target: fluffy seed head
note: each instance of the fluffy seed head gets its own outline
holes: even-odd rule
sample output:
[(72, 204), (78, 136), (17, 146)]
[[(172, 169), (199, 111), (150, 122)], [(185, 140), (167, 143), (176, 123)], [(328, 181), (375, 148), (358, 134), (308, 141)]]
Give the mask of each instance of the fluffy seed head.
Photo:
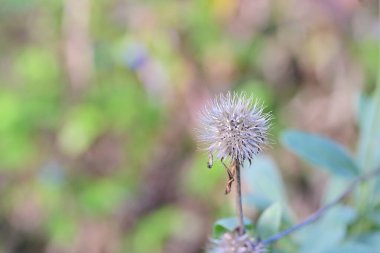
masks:
[(216, 239), (212, 240), (209, 246), (209, 253), (265, 253), (266, 251), (265, 247), (261, 242), (257, 242), (247, 234), (240, 235), (235, 232), (229, 232), (222, 235), (220, 239)]
[(204, 109), (201, 113), (200, 122), (201, 127), (198, 131), (199, 139), (203, 145), (211, 154), (215, 153), (219, 159), (229, 157), (240, 164), (247, 160), (251, 161), (257, 154), (261, 153), (263, 148), (268, 142), (268, 135), (270, 115), (263, 112), (263, 106), (255, 101), (251, 97), (247, 98), (244, 93), (232, 93), (228, 92), (227, 94), (218, 96), (208, 105)]

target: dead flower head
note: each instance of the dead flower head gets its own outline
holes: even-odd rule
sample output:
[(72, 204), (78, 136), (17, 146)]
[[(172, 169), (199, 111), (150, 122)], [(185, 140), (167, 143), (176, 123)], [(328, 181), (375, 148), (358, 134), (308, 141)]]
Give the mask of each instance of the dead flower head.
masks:
[(216, 154), (217, 158), (222, 159), (229, 158), (240, 165), (246, 160), (250, 161), (258, 154), (262, 152), (263, 148), (268, 142), (268, 131), (270, 126), (269, 121), (272, 117), (268, 114), (263, 112), (263, 106), (247, 96), (243, 93), (232, 93), (228, 92), (226, 95), (222, 94), (218, 96), (208, 105), (204, 109), (201, 113), (200, 122), (201, 127), (198, 130), (199, 139), (204, 148), (209, 151), (210, 155)]

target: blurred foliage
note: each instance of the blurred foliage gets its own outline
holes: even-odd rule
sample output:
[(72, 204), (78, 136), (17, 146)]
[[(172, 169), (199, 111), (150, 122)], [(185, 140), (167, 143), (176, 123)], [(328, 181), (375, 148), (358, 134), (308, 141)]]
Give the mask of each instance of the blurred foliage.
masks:
[[(274, 145), (268, 151), (274, 158), (258, 158), (252, 166), (245, 166), (245, 203), (252, 211), (249, 215), (252, 221), (259, 219), (259, 230), (266, 236), (278, 230), (278, 216), (282, 217), (280, 229), (293, 224), (300, 213), (292, 200), (303, 195), (293, 186), (306, 180), (311, 200), (315, 193), (327, 200), (347, 183), (339, 174), (353, 176), (371, 168), (379, 162), (379, 93), (374, 92), (379, 73), (378, 38), (373, 34), (378, 18), (377, 1), (327, 1), (306, 3), (302, 0), (282, 1), (231, 1), (225, 0), (197, 1), (49, 0), (1, 0), (0, 8), (0, 252), (120, 252), (142, 253), (155, 252), (203, 252), (215, 219), (233, 216), (233, 207), (223, 193), (225, 174), (223, 165), (216, 161), (212, 171), (206, 170), (207, 155), (196, 151), (192, 130), (196, 113), (213, 94), (233, 89), (253, 94), (274, 115), (272, 133)], [(316, 252), (367, 252), (368, 247), (378, 248), (380, 219), (378, 198), (379, 182), (361, 186), (350, 203), (341, 206), (305, 233), (280, 242), (272, 252), (309, 252), (307, 247), (314, 247)], [(332, 140), (298, 132), (287, 137), (292, 139), (286, 146), (314, 165), (329, 172), (329, 192), (313, 187), (307, 165), (295, 162), (276, 142), (278, 134), (287, 126), (324, 134), (341, 141), (350, 149), (357, 143), (356, 158)], [(325, 234), (326, 244), (315, 247), (311, 233)], [(217, 223), (219, 231), (231, 229), (232, 219)], [(346, 120), (345, 115), (354, 115), (355, 96), (358, 100), (357, 121)], [(309, 210), (316, 206), (306, 201), (302, 208)], [(347, 102), (341, 109), (334, 101)], [(255, 234), (256, 228), (252, 222), (249, 228)]]

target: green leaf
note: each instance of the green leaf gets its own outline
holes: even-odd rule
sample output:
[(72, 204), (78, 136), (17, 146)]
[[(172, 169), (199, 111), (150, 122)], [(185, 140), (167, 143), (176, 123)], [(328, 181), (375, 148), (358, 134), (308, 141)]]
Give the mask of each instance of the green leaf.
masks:
[(369, 219), (375, 224), (379, 226), (380, 226), (380, 212), (378, 211), (371, 211), (368, 216)]
[[(234, 217), (229, 217), (231, 218), (226, 218), (218, 220), (214, 225), (213, 232), (214, 237), (217, 238), (221, 236), (222, 234), (226, 232), (235, 230), (239, 225), (239, 221), (238, 218)], [(249, 219), (245, 218), (244, 219), (244, 225), (247, 230), (251, 230), (253, 226), (251, 221)]]
[(357, 217), (355, 210), (350, 207), (341, 205), (337, 205), (322, 216), (320, 219), (313, 223), (294, 233), (295, 240), (297, 241), (300, 246), (299, 253), (324, 253), (328, 250), (333, 248), (338, 247), (345, 237), (347, 230), (348, 225), (352, 223)]
[(285, 189), (282, 177), (276, 164), (272, 158), (268, 156), (262, 155), (257, 157), (256, 157), (250, 166), (247, 162), (244, 166), (244, 170), (242, 170), (243, 175), (242, 177), (246, 186), (246, 190), (243, 199), (244, 203), (254, 207), (262, 211), (267, 208), (272, 204), (277, 202), (280, 203), (284, 210), (285, 218), (292, 219), (293, 214), (291, 213), (291, 209), (289, 208)]
[(274, 203), (276, 204), (273, 204), (263, 212), (258, 221), (257, 226), (257, 232), (261, 239), (265, 239), (273, 235), (279, 231), (281, 223), (282, 211), (281, 205), (278, 203)]
[(372, 252), (374, 252), (372, 253), (379, 252), (374, 249), (366, 245), (361, 244), (357, 243), (348, 243), (343, 245), (335, 247), (324, 252), (325, 253), (343, 253), (341, 252), (348, 253), (367, 253)]
[(358, 243), (360, 243), (372, 248), (373, 249), (377, 249), (370, 252), (379, 253), (380, 253), (380, 232), (375, 232), (373, 233), (367, 233), (359, 235), (356, 241)]
[(324, 191), (325, 191), (323, 198), (323, 203), (326, 204), (331, 202), (338, 198), (347, 188), (348, 186), (351, 182), (343, 178), (337, 177), (330, 177), (328, 180), (326, 187)]
[(380, 129), (376, 122), (379, 122), (379, 117), (375, 111), (376, 102), (374, 96), (367, 96), (362, 94), (359, 96), (358, 107), (358, 114), (357, 114), (359, 129), (360, 131), (358, 145), (358, 162), (362, 169), (372, 169), (380, 164)]
[(325, 169), (335, 175), (345, 178), (352, 178), (358, 176), (359, 172), (359, 169), (351, 156), (343, 146), (331, 140), (321, 136), (299, 131), (290, 130), (283, 133), (281, 140), (284, 145), (303, 159), (318, 167)]
[[(372, 98), (367, 99), (367, 106), (361, 106), (362, 109), (361, 114), (365, 114), (362, 117), (363, 120), (359, 135), (358, 150), (358, 163), (362, 171), (370, 171), (377, 167), (380, 161), (379, 158), (380, 150), (379, 146), (380, 136), (380, 71), (379, 73), (378, 83), (375, 88)], [(380, 184), (380, 180), (376, 179), (361, 186), (362, 196), (357, 199), (359, 206), (363, 207), (362, 210), (368, 209), (372, 209), (379, 200), (377, 191), (378, 189), (376, 185)]]
[(368, 121), (369, 113), (372, 109), (373, 105), (373, 99), (367, 95), (363, 94), (360, 94), (357, 99), (356, 112), (357, 110), (356, 115), (357, 123), (360, 129), (361, 130), (365, 128)]

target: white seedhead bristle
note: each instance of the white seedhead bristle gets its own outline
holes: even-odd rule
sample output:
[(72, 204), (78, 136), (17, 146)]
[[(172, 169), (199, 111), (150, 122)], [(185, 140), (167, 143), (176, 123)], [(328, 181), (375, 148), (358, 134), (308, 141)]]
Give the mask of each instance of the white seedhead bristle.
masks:
[(256, 155), (262, 152), (264, 146), (268, 144), (268, 134), (271, 116), (263, 111), (263, 105), (242, 93), (232, 93), (228, 92), (227, 94), (222, 94), (216, 97), (211, 103), (207, 105), (201, 113), (200, 120), (200, 127), (198, 130), (198, 136), (203, 148), (216, 155), (220, 159), (228, 157), (242, 165), (245, 160), (251, 161)]

